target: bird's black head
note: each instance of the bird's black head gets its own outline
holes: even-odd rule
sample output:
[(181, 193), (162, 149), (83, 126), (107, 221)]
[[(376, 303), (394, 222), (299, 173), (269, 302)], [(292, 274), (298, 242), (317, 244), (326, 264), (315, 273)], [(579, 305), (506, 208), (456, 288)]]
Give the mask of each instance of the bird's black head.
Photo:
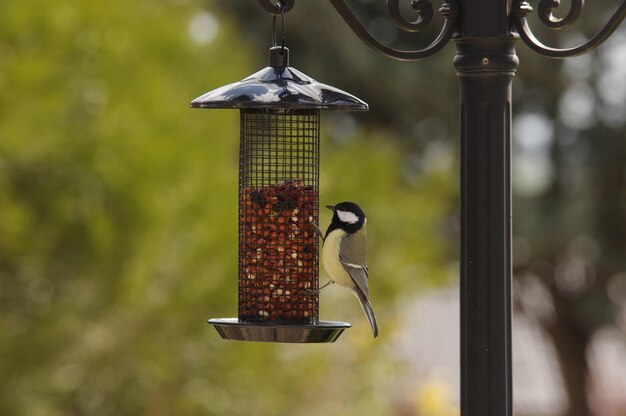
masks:
[(365, 213), (363, 211), (358, 205), (352, 202), (342, 202), (332, 206), (333, 205), (326, 206), (333, 211), (333, 217), (326, 234), (327, 235), (335, 229), (341, 229), (348, 233), (354, 233), (361, 229), (365, 223), (366, 219)]

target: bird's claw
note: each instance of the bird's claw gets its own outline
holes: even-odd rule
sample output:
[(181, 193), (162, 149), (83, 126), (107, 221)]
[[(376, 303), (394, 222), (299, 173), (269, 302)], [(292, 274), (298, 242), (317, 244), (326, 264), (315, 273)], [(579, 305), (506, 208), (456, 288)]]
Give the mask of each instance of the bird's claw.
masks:
[(309, 225), (311, 225), (315, 231), (318, 236), (323, 239), (324, 239), (324, 236), (321, 230), (318, 226), (317, 224), (312, 221), (309, 221)]
[(318, 290), (304, 289), (303, 292), (307, 295), (315, 295), (321, 293), (322, 290), (335, 282), (331, 281), (333, 280), (329, 280), (327, 283), (317, 289)]

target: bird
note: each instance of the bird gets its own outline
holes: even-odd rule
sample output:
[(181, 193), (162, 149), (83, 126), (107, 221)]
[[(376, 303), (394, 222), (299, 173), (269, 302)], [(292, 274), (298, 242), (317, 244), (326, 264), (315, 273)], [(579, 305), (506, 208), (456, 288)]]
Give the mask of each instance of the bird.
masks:
[(369, 297), (367, 257), (366, 225), (367, 221), (366, 215), (356, 203), (350, 202), (342, 202), (335, 205), (325, 206), (334, 213), (330, 224), (322, 238), (323, 242), (321, 257), (322, 266), (330, 280), (316, 292), (318, 292), (332, 283), (336, 283), (351, 290), (359, 300), (371, 327), (374, 338), (378, 337), (378, 324)]

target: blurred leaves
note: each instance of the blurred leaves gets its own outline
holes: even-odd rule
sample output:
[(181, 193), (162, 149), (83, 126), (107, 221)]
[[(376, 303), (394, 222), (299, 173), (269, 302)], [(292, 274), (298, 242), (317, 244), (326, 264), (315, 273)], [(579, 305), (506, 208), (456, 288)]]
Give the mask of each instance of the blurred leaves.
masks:
[[(317, 79), (354, 93), (371, 104), (368, 114), (323, 114), (321, 204), (355, 200), (368, 212), (372, 298), (381, 326), (381, 337), (374, 342), (356, 300), (339, 288), (328, 289), (321, 298), (321, 318), (353, 321), (353, 327), (334, 345), (287, 345), (226, 343), (205, 325), (205, 319), (236, 314), (238, 113), (188, 109), (189, 101), (207, 90), (241, 79), (266, 65), (272, 20), (254, 2), (173, 0), (112, 3), (101, 0), (55, 2), (6, 0), (0, 3), (0, 334), (0, 415), (182, 415), (455, 414), (446, 386), (435, 380), (416, 387), (406, 382), (408, 367), (394, 352), (395, 335), (402, 330), (394, 314), (424, 290), (456, 276), (458, 255), (457, 126), (457, 86), (451, 62), (452, 45), (426, 63), (394, 63), (363, 46), (326, 2), (301, 2), (287, 17), (287, 40), (294, 66)], [(520, 66), (514, 86), (516, 118), (515, 166), (521, 166), (515, 204), (515, 271), (544, 287), (557, 318), (542, 322), (555, 339), (570, 399), (584, 397), (585, 374), (585, 349), (592, 332), (624, 315), (625, 179), (624, 116), (623, 54), (619, 37), (591, 59), (579, 58), (566, 64), (546, 60), (519, 45)], [(384, 3), (364, 0), (351, 4), (366, 26), (391, 45), (415, 49), (435, 36), (440, 16), (423, 35), (404, 35), (388, 24)], [(607, 0), (599, 0), (568, 35), (551, 33), (530, 20), (546, 43), (559, 46), (596, 31), (614, 5)], [(329, 213), (322, 212), (322, 228), (329, 222)]]
[[(348, 293), (333, 289), (322, 299), (322, 318), (354, 320), (354, 327), (334, 347), (224, 343), (204, 322), (210, 316), (231, 316), (236, 312), (237, 216), (237, 112), (188, 110), (188, 102), (205, 91), (240, 79), (264, 65), (265, 52), (246, 47), (229, 15), (216, 14), (213, 3), (178, 1), (112, 3), (99, 0), (84, 2), (34, 0), (27, 6), (16, 0), (0, 3), (0, 106), (0, 332), (0, 415), (22, 415), (301, 414), (387, 414), (395, 397), (389, 392), (402, 380), (388, 380), (388, 374), (402, 374), (401, 364), (388, 356), (385, 342), (396, 329), (386, 307), (450, 276), (449, 245), (457, 232), (445, 225), (456, 199), (454, 176), (446, 169), (422, 168), (409, 164), (388, 135), (357, 128), (337, 141), (328, 130), (322, 148), (322, 203), (353, 199), (366, 208), (370, 220), (372, 292), (382, 324), (382, 342), (372, 342), (357, 303)], [(356, 122), (366, 124), (368, 118), (359, 116)]]

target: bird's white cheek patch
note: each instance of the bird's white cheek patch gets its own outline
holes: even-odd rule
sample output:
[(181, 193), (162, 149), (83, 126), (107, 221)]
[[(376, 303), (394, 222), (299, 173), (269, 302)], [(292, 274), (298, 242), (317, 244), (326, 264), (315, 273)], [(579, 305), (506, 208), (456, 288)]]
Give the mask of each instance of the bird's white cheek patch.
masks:
[(358, 216), (352, 212), (337, 210), (337, 214), (339, 218), (342, 222), (350, 224), (354, 224), (358, 222), (359, 220)]

